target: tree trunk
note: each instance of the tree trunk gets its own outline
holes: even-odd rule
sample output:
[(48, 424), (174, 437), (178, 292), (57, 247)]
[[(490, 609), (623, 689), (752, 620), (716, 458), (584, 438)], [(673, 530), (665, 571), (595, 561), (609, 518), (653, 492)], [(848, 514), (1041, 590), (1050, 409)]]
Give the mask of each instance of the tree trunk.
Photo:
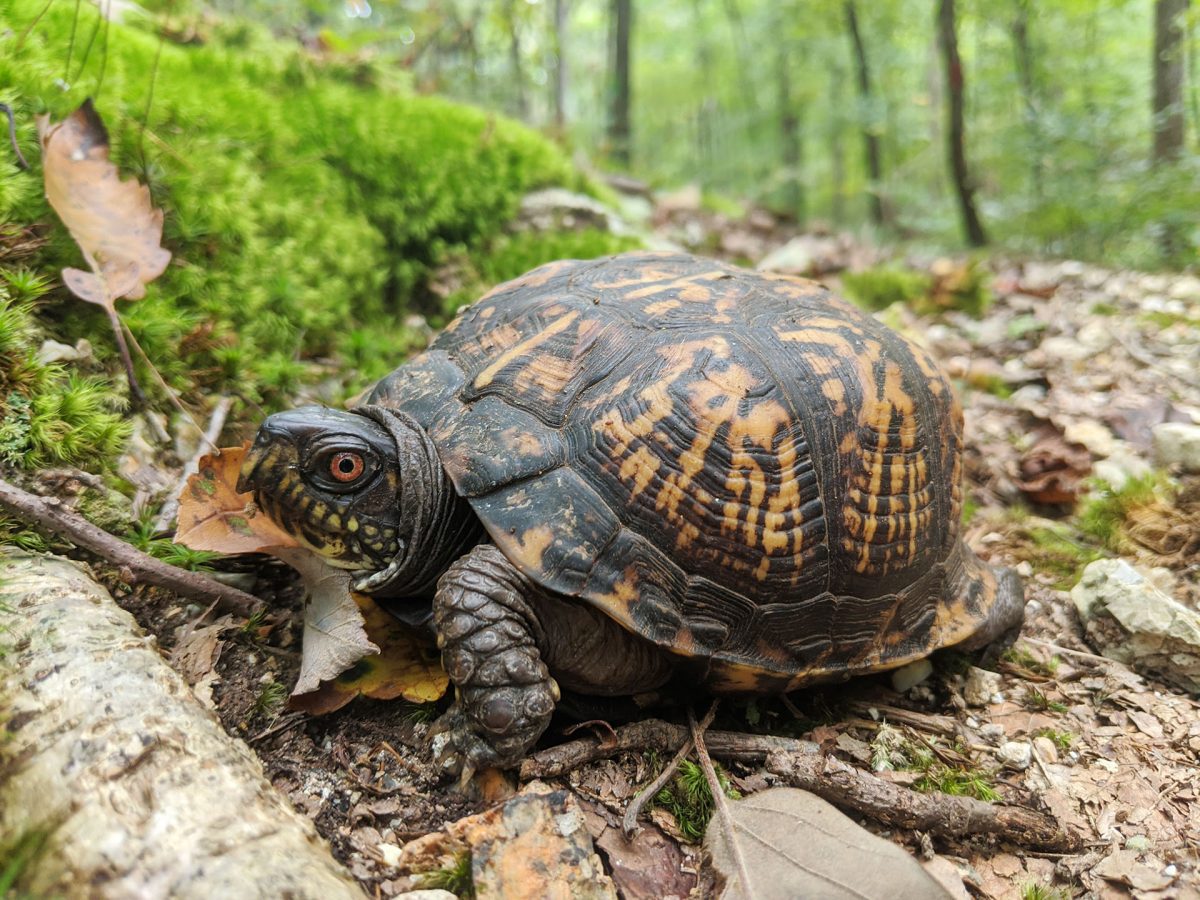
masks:
[(952, 178), (958, 195), (961, 216), (967, 241), (972, 247), (981, 247), (987, 243), (987, 237), (975, 206), (974, 185), (970, 177), (965, 154), (964, 93), (964, 79), (957, 46), (954, 0), (939, 0), (938, 20), (939, 38), (945, 64), (948, 102), (948, 152)]
[(631, 95), (631, 67), (630, 54), (632, 26), (632, 0), (612, 0), (612, 98), (609, 127), (609, 136), (613, 160), (627, 168), (631, 161), (631, 132), (630, 117)]
[(506, 9), (509, 28), (509, 44), (510, 72), (516, 96), (516, 116), (522, 120), (527, 120), (529, 115), (528, 102), (523, 75), (522, 52), (516, 4), (518, 0), (508, 0)]
[(861, 127), (869, 182), (870, 214), (872, 223), (881, 226), (887, 224), (889, 217), (887, 208), (882, 196), (882, 167), (880, 141), (875, 129), (871, 109), (874, 98), (869, 66), (859, 26), (855, 0), (845, 0), (844, 6), (847, 28), (851, 38), (854, 53), (860, 102)]
[(0, 771), (0, 847), (24, 849), (24, 864), (15, 870), (14, 896), (81, 898), (173, 897), (187, 900), (214, 897), (361, 900), (363, 893), (334, 860), (310, 821), (294, 811), (266, 780), (260, 762), (243, 742), (230, 737), (127, 613), (75, 563), (46, 555), (0, 553), (4, 600), (0, 608), (0, 694), (6, 726)]
[(803, 226), (806, 216), (803, 180), (803, 150), (800, 113), (792, 93), (792, 77), (789, 54), (789, 42), (777, 37), (776, 59), (781, 149), (781, 160), (784, 171), (784, 205), (788, 214), (795, 217), (797, 224)]
[(553, 106), (555, 128), (560, 135), (565, 132), (566, 122), (566, 95), (567, 75), (566, 36), (568, 9), (568, 0), (554, 0), (553, 13), (553, 22), (555, 46), (555, 60)]
[(1024, 118), (1030, 144), (1029, 151), (1031, 159), (1030, 175), (1035, 198), (1040, 202), (1044, 196), (1044, 143), (1040, 118), (1034, 59), (1029, 33), (1029, 0), (1017, 0), (1015, 15), (1010, 27), (1015, 59), (1015, 65), (1024, 113)]
[(1188, 8), (1188, 0), (1155, 0), (1155, 31), (1153, 73), (1153, 160), (1156, 165), (1179, 158), (1184, 148), (1185, 125), (1183, 92), (1185, 67), (1184, 48), (1184, 18)]
[(830, 217), (835, 227), (843, 226), (845, 219), (845, 142), (844, 138), (842, 110), (845, 102), (843, 69), (835, 65), (829, 84), (830, 135), (831, 179)]

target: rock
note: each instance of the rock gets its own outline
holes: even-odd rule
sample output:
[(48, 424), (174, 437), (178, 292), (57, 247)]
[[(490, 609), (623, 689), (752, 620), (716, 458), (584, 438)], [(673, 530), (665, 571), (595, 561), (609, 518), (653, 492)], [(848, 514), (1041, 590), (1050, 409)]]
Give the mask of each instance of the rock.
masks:
[(836, 236), (806, 234), (797, 237), (770, 252), (757, 266), (758, 270), (805, 276), (815, 276), (845, 269), (848, 256), (847, 242)]
[(482, 813), (448, 824), (445, 829), (406, 843), (396, 867), (402, 872), (415, 875), (452, 866), (461, 853), (470, 851), (472, 879), (478, 897), (530, 897), (567, 896), (589, 900), (616, 900), (615, 890), (594, 850), (581, 807), (571, 792), (562, 790), (541, 793), (526, 792)]
[(1145, 477), (1153, 471), (1151, 466), (1142, 458), (1124, 449), (1120, 449), (1106, 458), (1096, 461), (1093, 465), (1093, 476), (1111, 486), (1113, 490), (1119, 491), (1132, 479)]
[(997, 759), (1004, 765), (1017, 770), (1022, 771), (1028, 768), (1032, 761), (1032, 746), (1028, 742), (1020, 741), (1009, 741), (1000, 745), (996, 752)]
[(975, 667), (971, 667), (968, 671), (963, 693), (968, 706), (981, 707), (986, 706), (993, 701), (994, 696), (1000, 692), (1002, 685), (1002, 676), (997, 673)]
[(413, 891), (405, 892), (393, 895), (393, 900), (458, 900), (456, 895), (448, 891), (440, 889), (423, 889)]
[(1166, 422), (1155, 426), (1152, 430), (1153, 450), (1155, 462), (1158, 466), (1165, 468), (1177, 468), (1186, 473), (1200, 473), (1200, 425), (1175, 422)]
[(1076, 362), (1086, 359), (1092, 355), (1093, 350), (1072, 338), (1061, 336), (1046, 337), (1039, 346), (1048, 359), (1058, 359), (1071, 362)]
[(1057, 746), (1047, 737), (1041, 736), (1034, 739), (1033, 745), (1039, 758), (1045, 763), (1050, 764), (1058, 762)]
[(1176, 278), (1169, 290), (1169, 295), (1174, 299), (1195, 301), (1200, 300), (1200, 278), (1193, 276), (1181, 276)]
[(522, 200), (516, 222), (517, 227), (536, 231), (598, 229), (615, 234), (629, 234), (630, 230), (614, 210), (590, 196), (569, 191), (562, 188), (549, 188), (527, 194)]
[(927, 679), (933, 673), (933, 668), (928, 659), (921, 658), (893, 671), (891, 675), (892, 688), (898, 693), (904, 693)]
[(655, 197), (656, 206), (662, 214), (667, 215), (682, 212), (695, 212), (701, 209), (703, 201), (702, 191), (698, 184), (691, 183), (672, 191), (659, 194)]
[(1072, 599), (1092, 645), (1105, 656), (1123, 662), (1136, 670), (1154, 674), (1188, 692), (1200, 693), (1200, 614), (1184, 606), (1158, 588), (1140, 572), (1124, 560), (1097, 560), (1086, 567), (1079, 582), (1071, 591)]
[(988, 723), (979, 729), (980, 736), (985, 740), (993, 744), (997, 744), (1002, 741), (1006, 734), (1003, 726), (997, 723)]

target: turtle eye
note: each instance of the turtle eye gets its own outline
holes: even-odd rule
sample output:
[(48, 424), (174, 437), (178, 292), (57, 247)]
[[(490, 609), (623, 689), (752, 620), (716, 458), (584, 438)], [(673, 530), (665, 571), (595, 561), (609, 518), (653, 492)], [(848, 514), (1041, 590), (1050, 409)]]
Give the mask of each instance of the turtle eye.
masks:
[(346, 451), (335, 453), (330, 459), (329, 470), (331, 477), (340, 483), (350, 483), (361, 477), (365, 469), (365, 464), (362, 456), (357, 453)]

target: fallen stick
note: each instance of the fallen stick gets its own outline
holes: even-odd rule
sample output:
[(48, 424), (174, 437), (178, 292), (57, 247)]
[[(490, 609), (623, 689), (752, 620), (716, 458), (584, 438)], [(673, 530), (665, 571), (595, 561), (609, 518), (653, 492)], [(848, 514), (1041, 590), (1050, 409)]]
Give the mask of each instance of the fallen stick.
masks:
[(233, 398), (223, 395), (218, 401), (212, 412), (207, 426), (198, 443), (195, 451), (184, 467), (179, 479), (161, 509), (154, 522), (155, 532), (168, 531), (177, 516), (180, 503), (180, 497), (186, 488), (188, 479), (199, 471), (200, 459), (205, 455), (217, 450), (217, 443), (233, 403)]
[(914, 829), (945, 837), (956, 838), (968, 834), (994, 834), (1014, 844), (1052, 850), (1072, 850), (1080, 847), (1079, 837), (1069, 833), (1050, 815), (1022, 807), (994, 805), (968, 797), (919, 793), (860, 771), (833, 757), (775, 751), (767, 757), (766, 768), (789, 785), (807, 790), (840, 807), (851, 809), (889, 826)]
[(310, 821), (296, 812), (265, 778), (261, 763), (242, 741), (231, 738), (125, 611), (75, 563), (51, 556), (0, 552), (0, 694), (5, 700), (4, 768), (0, 772), (0, 847), (12, 847), (36, 838), (42, 845), (15, 874), (14, 895), (33, 897), (96, 898), (167, 897), (183, 899), (293, 896), (299, 900), (363, 900), (361, 889), (334, 860)]
[(53, 497), (44, 498), (24, 491), (0, 478), (0, 505), (14, 513), (23, 520), (65, 537), (116, 565), (128, 568), (135, 580), (163, 588), (206, 604), (216, 601), (217, 609), (244, 617), (252, 616), (264, 604), (252, 595), (215, 581), (201, 574), (174, 567), (142, 552), (94, 525)]
[[(615, 739), (583, 738), (546, 749), (524, 760), (520, 769), (521, 781), (559, 776), (585, 763), (613, 756), (622, 751), (651, 749), (663, 752), (674, 752), (691, 738), (689, 728), (655, 719), (648, 719), (615, 729)], [(723, 759), (751, 763), (762, 762), (772, 750), (800, 753), (816, 753), (818, 748), (813, 742), (796, 739), (722, 731), (708, 731), (705, 738), (709, 754)]]

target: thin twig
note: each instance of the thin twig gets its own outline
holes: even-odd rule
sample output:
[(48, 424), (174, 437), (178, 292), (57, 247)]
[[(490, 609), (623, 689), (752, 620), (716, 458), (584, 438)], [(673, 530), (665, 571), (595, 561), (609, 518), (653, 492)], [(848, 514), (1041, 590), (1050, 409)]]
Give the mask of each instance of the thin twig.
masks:
[(51, 531), (119, 566), (126, 567), (138, 580), (205, 603), (217, 601), (220, 610), (248, 618), (263, 605), (258, 598), (200, 574), (172, 566), (146, 554), (94, 525), (53, 497), (45, 498), (24, 491), (0, 478), (0, 505), (14, 513), (24, 521)]
[(76, 0), (68, 46), (68, 52), (64, 64), (63, 83), (69, 86), (70, 65), (72, 60), (81, 4), (82, 0)]
[(1028, 643), (1048, 649), (1052, 651), (1085, 659), (1093, 660), (1111, 665), (1121, 665), (1117, 661), (1112, 659), (1088, 652), (1071, 649), (1042, 640), (1029, 637), (1021, 637), (1022, 642)]
[(189, 478), (198, 472), (200, 459), (207, 453), (218, 450), (217, 443), (234, 400), (228, 396), (222, 396), (218, 401), (210, 417), (209, 422), (198, 444), (195, 452), (185, 465), (178, 481), (154, 522), (155, 532), (161, 532), (169, 529), (178, 512), (181, 496), (186, 487)]
[(19, 168), (27, 171), (30, 167), (21, 152), (17, 139), (14, 116), (12, 109), (8, 104), (0, 103), (0, 107), (6, 115), (8, 123), (8, 131), (10, 143), (16, 157)]
[[(615, 728), (615, 742), (610, 738), (603, 741), (596, 737), (586, 737), (545, 749), (524, 760), (520, 769), (520, 780), (558, 777), (585, 763), (614, 756), (623, 751), (641, 751), (651, 749), (666, 753), (675, 751), (690, 738), (688, 728), (657, 719), (648, 719)], [(770, 752), (777, 750), (799, 753), (815, 753), (819, 749), (817, 744), (802, 739), (724, 731), (710, 731), (707, 735), (707, 745), (711, 754), (717, 758), (748, 763), (761, 763)]]
[(137, 379), (134, 369), (132, 357), (124, 335), (123, 324), (115, 308), (115, 303), (109, 303), (104, 308), (110, 322), (120, 355), (126, 371), (131, 395), (138, 410), (145, 410), (149, 408), (149, 402)]
[(700, 764), (703, 769), (713, 797), (716, 811), (729, 837), (728, 844), (735, 863), (743, 894), (747, 897), (754, 896), (741, 844), (737, 839), (735, 828), (727, 799), (704, 742), (704, 732), (714, 719), (720, 700), (715, 698), (709, 711), (702, 722), (698, 724), (691, 709), (688, 710), (688, 719)]
[(23, 31), (18, 39), (14, 49), (14, 53), (20, 51), (29, 35), (53, 4), (54, 0), (49, 0), (35, 17)]
[[(122, 321), (122, 327), (131, 344), (145, 363), (156, 381), (172, 405), (195, 429), (200, 430), (200, 426), (187, 408), (183, 406), (176, 393), (165, 380), (128, 326)], [(169, 441), (170, 437), (164, 434), (164, 440)]]
[(247, 743), (254, 743), (273, 735), (290, 729), (301, 722), (306, 718), (305, 713), (290, 713), (273, 725), (253, 736), (247, 739)]
[(93, 92), (93, 97), (98, 99), (101, 92), (106, 72), (109, 49), (109, 38), (111, 27), (111, 0), (101, 0), (101, 14), (104, 20), (104, 30), (102, 42), (102, 58), (96, 86)]
[(680, 747), (672, 759), (657, 777), (628, 804), (622, 823), (622, 830), (627, 840), (632, 840), (640, 830), (637, 820), (643, 808), (667, 783), (675, 774), (684, 760), (694, 747), (694, 741), (689, 737)]

